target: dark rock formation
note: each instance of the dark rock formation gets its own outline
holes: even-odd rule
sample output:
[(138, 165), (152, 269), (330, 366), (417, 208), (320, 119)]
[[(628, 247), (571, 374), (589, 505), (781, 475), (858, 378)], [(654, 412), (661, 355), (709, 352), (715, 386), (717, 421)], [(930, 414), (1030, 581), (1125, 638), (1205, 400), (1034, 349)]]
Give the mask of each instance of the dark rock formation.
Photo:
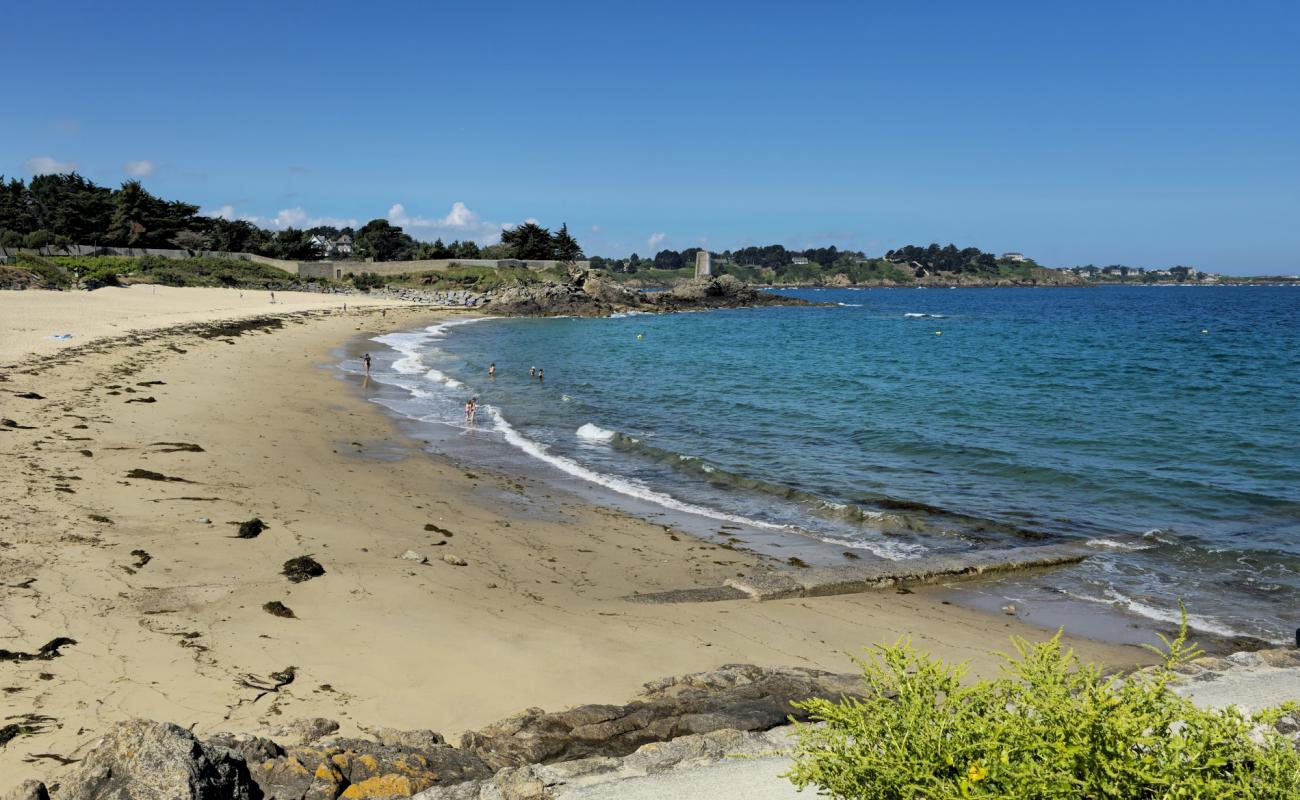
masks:
[(431, 787), (491, 777), (492, 770), (475, 755), (414, 733), (413, 737), (397, 745), (358, 739), (337, 739), (310, 746), (283, 748), (268, 739), (244, 736), (216, 736), (207, 743), (237, 755), (247, 762), (249, 772), (266, 800), (333, 800), (341, 796), (352, 798), (390, 798), (407, 797)]
[(726, 665), (718, 670), (665, 679), (647, 684), (639, 697), (626, 705), (587, 705), (550, 713), (537, 709), (528, 710), (462, 737), (461, 747), (476, 754), (495, 769), (597, 756), (624, 756), (646, 743), (666, 741), (679, 736), (729, 729), (745, 731), (765, 730), (785, 723), (789, 717), (807, 718), (790, 703), (812, 697), (836, 698), (860, 692), (861, 682), (857, 675), (841, 675), (803, 668), (762, 668), (751, 665)]
[(743, 307), (762, 305), (808, 305), (806, 301), (754, 290), (733, 276), (725, 274), (689, 280), (667, 291), (647, 296), (649, 302), (656, 310), (668, 311), (708, 308)]
[(223, 747), (202, 744), (191, 733), (173, 724), (132, 719), (120, 724), (102, 739), (64, 782), (58, 793), (60, 800), (255, 800), (262, 797), (252, 782), (243, 759)]
[(601, 316), (624, 311), (670, 311), (762, 305), (807, 305), (806, 301), (753, 290), (731, 275), (713, 276), (686, 281), (671, 290), (655, 294), (641, 294), (615, 281), (601, 270), (573, 269), (563, 282), (512, 282), (493, 292), (490, 298), (491, 313), (515, 316)]

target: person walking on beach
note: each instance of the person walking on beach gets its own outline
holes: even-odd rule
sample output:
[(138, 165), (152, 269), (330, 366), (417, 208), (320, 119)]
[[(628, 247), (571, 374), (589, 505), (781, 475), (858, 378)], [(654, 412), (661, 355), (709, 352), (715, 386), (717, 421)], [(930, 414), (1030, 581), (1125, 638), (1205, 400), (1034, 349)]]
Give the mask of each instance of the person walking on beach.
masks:
[(470, 423), (472, 424), (476, 421), (477, 405), (477, 397), (470, 399)]
[(492, 381), (495, 379), (495, 374), (496, 370), (494, 362), (490, 364), (488, 371), (489, 377)]
[(270, 301), (271, 305), (276, 303), (274, 292), (270, 292)]
[(472, 423), (474, 408), (474, 404), (472, 399), (465, 401), (464, 411), (465, 423), (467, 425)]
[(371, 357), (369, 353), (365, 353), (361, 359), (363, 364), (364, 370), (363, 387), (367, 386), (370, 378), (371, 364)]

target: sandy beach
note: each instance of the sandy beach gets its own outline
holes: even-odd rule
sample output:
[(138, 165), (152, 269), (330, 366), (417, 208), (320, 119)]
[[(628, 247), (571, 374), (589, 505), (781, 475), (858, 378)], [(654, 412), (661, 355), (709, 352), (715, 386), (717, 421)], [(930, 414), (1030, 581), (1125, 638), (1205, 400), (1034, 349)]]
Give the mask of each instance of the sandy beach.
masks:
[[(196, 732), (270, 732), (295, 717), (331, 717), (350, 735), (382, 728), (431, 729), (451, 736), (527, 707), (625, 701), (647, 680), (739, 662), (848, 671), (862, 646), (910, 634), (917, 646), (989, 672), (1012, 635), (1040, 638), (1046, 634), (1015, 620), (945, 604), (938, 589), (787, 600), (654, 605), (627, 603), (627, 594), (714, 585), (754, 565), (758, 556), (716, 546), (565, 494), (525, 477), (469, 471), (428, 451), (365, 397), (369, 387), (335, 369), (342, 349), (357, 338), (425, 325), (455, 313), (340, 296), (264, 292), (137, 287), (84, 293), (0, 292), (0, 416), (17, 424), (1, 428), (0, 595), (0, 674), (7, 719), (30, 730), (0, 747), (0, 792), (30, 776), (53, 782), (111, 722), (136, 717), (173, 721)], [(1122, 668), (1145, 660), (1137, 648), (1077, 639), (1070, 642), (1085, 657)], [(296, 584), (280, 573), (285, 560), (306, 555), (321, 563), (325, 574)], [(268, 526), (255, 538), (236, 538), (236, 524), (257, 517)], [(281, 602), (294, 617), (273, 616), (263, 606)], [(56, 658), (40, 648), (65, 636)], [(409, 549), (428, 558), (428, 563), (400, 558)]]

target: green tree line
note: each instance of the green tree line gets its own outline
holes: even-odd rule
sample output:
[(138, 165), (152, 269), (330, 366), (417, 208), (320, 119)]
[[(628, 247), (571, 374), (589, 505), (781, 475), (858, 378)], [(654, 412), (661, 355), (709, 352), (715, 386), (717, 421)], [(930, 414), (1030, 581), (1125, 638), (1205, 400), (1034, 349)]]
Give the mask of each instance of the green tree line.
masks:
[(353, 236), (355, 256), (382, 261), (451, 258), (486, 258), (551, 259), (568, 262), (583, 258), (582, 249), (564, 224), (555, 232), (530, 222), (502, 232), (502, 243), (483, 247), (472, 241), (421, 242), (385, 219), (373, 219), (357, 230), (328, 226), (270, 231), (244, 220), (231, 220), (201, 215), (196, 204), (161, 199), (147, 191), (139, 181), (129, 180), (116, 189), (101, 186), (76, 173), (34, 176), (29, 182), (0, 175), (0, 246), (11, 248), (55, 249), (72, 245), (251, 253), (289, 260), (316, 260), (324, 255), (315, 237), (319, 235), (332, 241), (345, 234)]

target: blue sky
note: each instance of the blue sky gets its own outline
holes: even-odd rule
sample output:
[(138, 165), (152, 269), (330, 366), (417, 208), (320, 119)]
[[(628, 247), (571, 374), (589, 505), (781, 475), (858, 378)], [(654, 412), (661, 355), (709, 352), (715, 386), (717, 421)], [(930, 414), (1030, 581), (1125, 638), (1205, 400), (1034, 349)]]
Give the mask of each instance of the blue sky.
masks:
[(834, 244), (875, 254), (904, 244), (937, 242), (1025, 252), (1048, 264), (1188, 265), (1231, 273), (1300, 271), (1300, 4), (1276, 2), (447, 3), (386, 1), (367, 3), (21, 3), (11, 7), (0, 131), (0, 173), (20, 176), (72, 167), (100, 183), (116, 184), (135, 174), (154, 192), (269, 226), (391, 218), (419, 237), (491, 239), (502, 225), (533, 218), (552, 228), (566, 221), (590, 254), (615, 255), (703, 245), (715, 250), (775, 242), (798, 247)]

